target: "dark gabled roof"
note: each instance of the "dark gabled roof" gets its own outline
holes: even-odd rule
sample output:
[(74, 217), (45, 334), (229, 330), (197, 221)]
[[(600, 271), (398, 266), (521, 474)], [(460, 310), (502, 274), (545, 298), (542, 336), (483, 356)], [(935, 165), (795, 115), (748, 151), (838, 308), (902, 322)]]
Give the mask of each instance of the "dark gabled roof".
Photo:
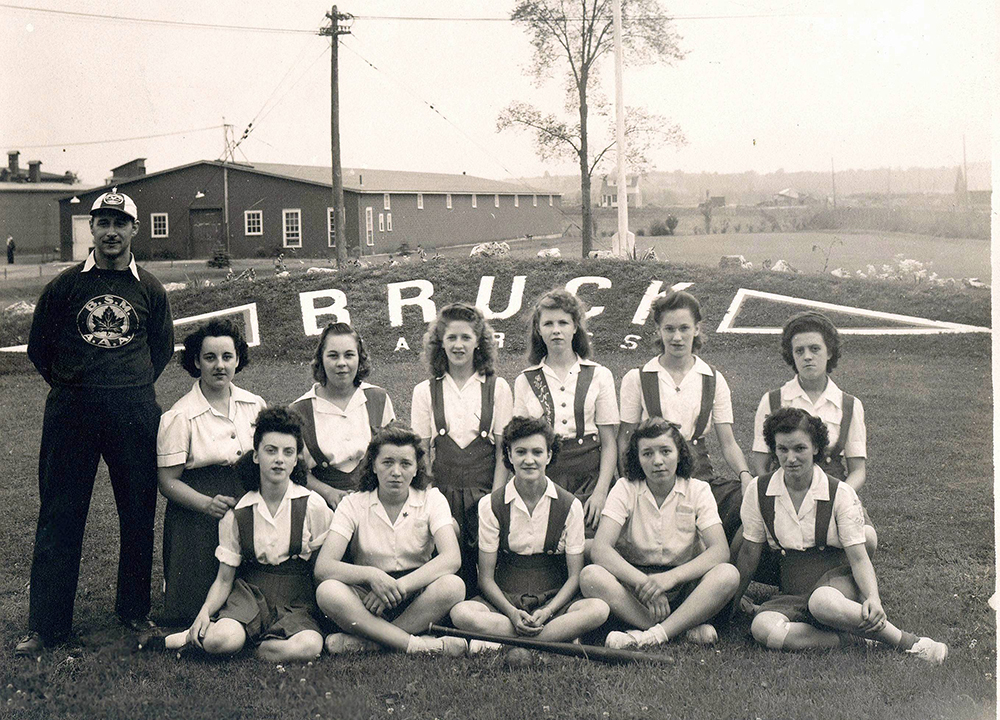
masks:
[[(343, 173), (344, 190), (366, 193), (412, 193), (497, 194), (548, 195), (561, 196), (561, 193), (538, 190), (526, 186), (474, 176), (385, 170), (353, 169), (344, 168)], [(224, 163), (216, 160), (208, 161), (203, 160), (134, 177), (118, 179), (102, 186), (89, 188), (84, 191), (105, 191), (114, 187), (122, 187), (164, 174), (200, 165), (209, 165), (288, 179), (332, 188), (332, 167), (268, 163)]]

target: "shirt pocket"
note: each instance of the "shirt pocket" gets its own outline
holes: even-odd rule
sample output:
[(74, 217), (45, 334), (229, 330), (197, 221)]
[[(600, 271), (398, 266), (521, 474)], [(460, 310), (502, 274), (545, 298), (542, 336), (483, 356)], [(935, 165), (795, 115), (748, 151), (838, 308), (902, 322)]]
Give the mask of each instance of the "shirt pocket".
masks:
[(693, 507), (689, 505), (679, 504), (676, 508), (674, 516), (675, 521), (675, 525), (678, 531), (685, 533), (694, 533), (696, 526), (696, 515)]

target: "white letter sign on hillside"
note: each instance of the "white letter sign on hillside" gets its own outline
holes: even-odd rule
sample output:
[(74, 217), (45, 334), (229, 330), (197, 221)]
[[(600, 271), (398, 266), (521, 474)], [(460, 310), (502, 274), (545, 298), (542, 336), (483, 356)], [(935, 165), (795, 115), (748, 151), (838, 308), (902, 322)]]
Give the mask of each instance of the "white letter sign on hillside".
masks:
[[(636, 310), (632, 320), (632, 324), (639, 325), (644, 325), (650, 313), (652, 304), (657, 297), (666, 294), (659, 289), (663, 286), (663, 281), (652, 281), (643, 296)], [(686, 282), (677, 283), (669, 288), (673, 291), (680, 291), (691, 287), (694, 283)]]
[[(594, 285), (601, 289), (609, 289), (613, 286), (611, 280), (607, 278), (598, 276), (585, 276), (574, 278), (567, 282), (565, 287), (567, 291), (575, 295), (578, 293), (579, 288), (583, 285)], [(590, 318), (600, 315), (605, 310), (605, 306), (599, 306), (595, 305), (586, 313), (585, 317)]]
[[(392, 283), (387, 284), (390, 323), (392, 327), (399, 327), (403, 325), (402, 314), (403, 305), (415, 305), (421, 308), (423, 315), (423, 323), (429, 323), (434, 320), (436, 313), (435, 303), (430, 299), (434, 291), (433, 283), (423, 278), (411, 281)], [(418, 294), (412, 297), (402, 298), (402, 290), (413, 289), (418, 290)]]
[[(307, 336), (319, 335), (322, 331), (317, 320), (320, 316), (333, 315), (336, 322), (350, 323), (350, 314), (347, 309), (347, 297), (343, 291), (336, 289), (326, 289), (322, 290), (303, 292), (299, 295), (304, 331)], [(315, 300), (321, 298), (328, 298), (333, 300), (332, 304), (321, 307), (316, 307)]]
[[(261, 338), (258, 321), (256, 303), (251, 303), (244, 305), (238, 306), (173, 320), (174, 327), (178, 328), (197, 323), (216, 317), (239, 316), (243, 322), (243, 334), (249, 347), (255, 347), (260, 345)], [(183, 350), (183, 344), (175, 344), (175, 351)]]
[(482, 275), (475, 305), (482, 311), (486, 319), (507, 319), (518, 313), (522, 306), (526, 276), (520, 275), (513, 278), (509, 302), (507, 308), (499, 313), (491, 310), (490, 305), (495, 277)]
[(780, 334), (783, 330), (779, 327), (732, 327), (745, 298), (758, 298), (775, 302), (864, 317), (880, 319), (898, 323), (907, 323), (915, 327), (854, 327), (838, 328), (839, 334), (870, 335), (920, 335), (954, 333), (991, 333), (990, 328), (933, 320), (912, 316), (847, 306), (748, 289), (740, 288), (734, 297), (716, 332), (721, 333), (762, 334)]

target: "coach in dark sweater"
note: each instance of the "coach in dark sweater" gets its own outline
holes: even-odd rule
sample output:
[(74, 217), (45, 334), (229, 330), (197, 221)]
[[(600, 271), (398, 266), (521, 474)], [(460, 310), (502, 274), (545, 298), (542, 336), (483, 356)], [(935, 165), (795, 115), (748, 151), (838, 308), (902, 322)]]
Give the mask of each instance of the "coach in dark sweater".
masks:
[(46, 286), (35, 309), (28, 345), (28, 356), (51, 388), (45, 406), (39, 464), (40, 507), (31, 572), (29, 634), (16, 646), (15, 655), (36, 656), (48, 645), (63, 641), (71, 631), (85, 524), (99, 459), (103, 457), (108, 467), (120, 521), (120, 541), (116, 609), (120, 621), (132, 630), (148, 630), (154, 519), (157, 493), (156, 436), (161, 411), (155, 400), (154, 384), (173, 353), (173, 324), (166, 294), (158, 279), (136, 265), (130, 247), (138, 227), (136, 204), (128, 196), (113, 191), (100, 196), (92, 206), (90, 223), (95, 248), (85, 262), (66, 270)]

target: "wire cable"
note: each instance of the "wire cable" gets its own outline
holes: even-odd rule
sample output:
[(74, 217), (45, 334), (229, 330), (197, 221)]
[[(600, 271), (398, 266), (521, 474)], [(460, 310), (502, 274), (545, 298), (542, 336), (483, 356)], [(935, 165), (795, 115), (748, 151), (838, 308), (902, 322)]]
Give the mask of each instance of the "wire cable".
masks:
[(21, 149), (35, 149), (54, 148), (73, 147), (124, 142), (174, 136), (219, 129), (224, 127), (220, 124), (205, 127), (178, 131), (123, 138), (65, 143), (58, 143), (35, 145), (30, 145), (18, 143), (6, 143), (12, 147), (17, 147)]

